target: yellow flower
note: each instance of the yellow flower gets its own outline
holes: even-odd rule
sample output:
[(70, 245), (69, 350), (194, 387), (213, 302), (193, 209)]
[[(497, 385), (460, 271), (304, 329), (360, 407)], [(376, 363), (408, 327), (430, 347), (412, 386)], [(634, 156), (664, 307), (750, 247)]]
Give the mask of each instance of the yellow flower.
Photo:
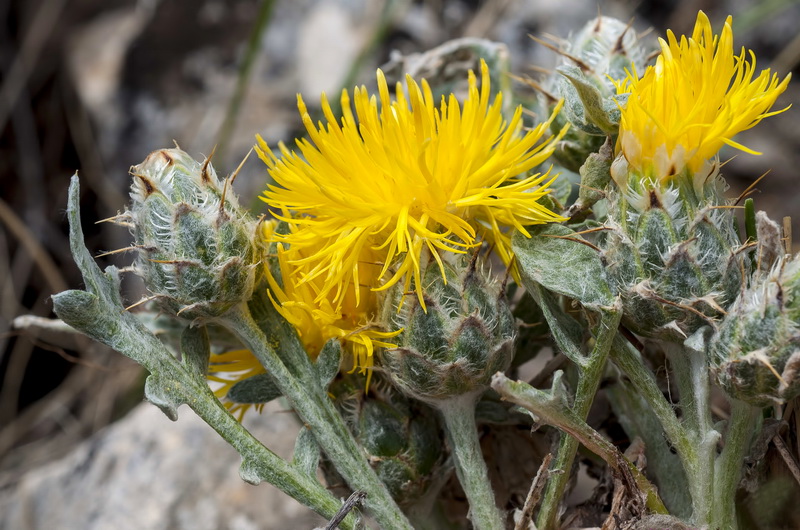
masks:
[[(368, 389), (372, 373), (373, 354), (376, 347), (398, 347), (384, 340), (398, 335), (401, 331), (383, 332), (371, 324), (376, 311), (376, 295), (368, 286), (359, 286), (360, 296), (357, 304), (355, 290), (345, 294), (339, 308), (334, 307), (329, 297), (318, 300), (322, 279), (318, 277), (302, 283), (299, 279), (305, 275), (295, 270), (294, 261), (303, 261), (299, 250), (285, 249), (280, 242), (277, 246), (277, 258), (282, 284), (267, 268), (266, 273), (269, 286), (268, 295), (279, 313), (295, 328), (306, 351), (312, 359), (316, 359), (325, 344), (332, 338), (341, 341), (345, 354), (352, 358), (353, 366), (351, 373), (357, 369), (367, 377), (366, 384)], [(224, 399), (235, 384), (246, 379), (266, 372), (250, 350), (242, 349), (211, 355), (208, 380), (222, 384), (215, 391), (215, 395), (221, 399), (230, 412), (241, 420), (245, 413), (253, 406), (260, 412), (264, 404), (233, 403)], [(366, 264), (363, 268), (362, 275), (369, 285), (374, 285), (379, 266)], [(267, 239), (272, 238), (277, 222), (267, 221), (260, 224), (261, 236)]]
[(647, 178), (664, 182), (687, 169), (692, 177), (696, 175), (706, 163), (715, 157), (724, 144), (751, 154), (760, 154), (732, 140), (734, 135), (755, 125), (764, 118), (784, 111), (769, 112), (778, 96), (787, 88), (790, 75), (781, 80), (767, 68), (756, 76), (756, 61), (753, 52), (742, 49), (739, 55), (734, 55), (731, 17), (727, 18), (720, 35), (714, 35), (708, 17), (700, 10), (691, 38), (682, 35), (679, 41), (671, 31), (667, 31), (667, 41), (659, 39), (661, 51), (654, 66), (648, 67), (640, 79), (634, 69), (616, 85), (618, 94), (630, 93), (626, 105), (622, 108), (618, 145), (629, 168)]
[[(345, 293), (339, 304), (334, 305), (331, 292), (320, 298), (324, 282), (320, 276), (310, 277), (307, 271), (297, 271), (296, 267), (305, 267), (304, 250), (293, 247), (286, 249), (279, 242), (277, 258), (283, 283), (282, 287), (272, 274), (268, 274), (270, 290), (269, 295), (278, 311), (297, 331), (300, 339), (309, 355), (315, 359), (329, 339), (338, 339), (342, 344), (346, 353), (353, 358), (353, 372), (357, 369), (368, 377), (365, 386), (369, 387), (375, 347), (398, 347), (384, 340), (398, 335), (401, 331), (387, 332), (380, 331), (372, 322), (376, 313), (376, 294), (369, 288), (377, 282), (376, 275), (379, 269), (377, 265), (368, 263), (362, 266), (361, 277), (366, 282)], [(308, 281), (302, 279), (311, 277)]]
[[(480, 91), (476, 76), (470, 71), (468, 96), (461, 107), (453, 94), (443, 99), (437, 108), (429, 85), (407, 78), (408, 97), (398, 82), (393, 100), (382, 71), (377, 71), (379, 97), (370, 96), (364, 87), (354, 89), (354, 114), (347, 90), (341, 94), (342, 119), (337, 121), (324, 94), (321, 105), (328, 125), (314, 124), (300, 95), (297, 103), (310, 138), (297, 140), (298, 154), (280, 144), (280, 159), (259, 136), (257, 150), (274, 180), (262, 199), (276, 210), (293, 212), (283, 218), (296, 228), (281, 239), (304, 257), (294, 259), (302, 276), (297, 285), (320, 278), (316, 301), (330, 299), (335, 312), (340, 310), (347, 293), (353, 292), (358, 306), (362, 284), (379, 291), (402, 280), (407, 289), (413, 278), (419, 281), (423, 248), (439, 261), (438, 251), (462, 253), (488, 239), (507, 263), (512, 259), (507, 228), (513, 227), (526, 234), (525, 225), (564, 220), (538, 203), (555, 177), (548, 173), (525, 176), (528, 171), (546, 161), (563, 133), (538, 144), (556, 114), (532, 130), (522, 132), (522, 110), (518, 107), (508, 124), (503, 118), (501, 93), (491, 101), (489, 69), (482, 61)], [(380, 266), (374, 283), (364, 281), (363, 268), (376, 263)], [(422, 301), (422, 286), (415, 280), (415, 290)]]

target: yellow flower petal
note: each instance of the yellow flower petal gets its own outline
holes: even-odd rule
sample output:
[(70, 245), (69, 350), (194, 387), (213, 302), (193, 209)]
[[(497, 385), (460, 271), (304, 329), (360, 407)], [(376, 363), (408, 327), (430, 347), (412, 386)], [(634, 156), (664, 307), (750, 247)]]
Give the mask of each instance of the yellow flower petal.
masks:
[(731, 17), (727, 18), (720, 35), (714, 35), (708, 17), (700, 10), (691, 38), (682, 35), (679, 41), (671, 31), (667, 31), (667, 40), (660, 39), (661, 53), (640, 79), (634, 70), (616, 85), (619, 94), (630, 94), (622, 111), (618, 147), (631, 168), (643, 176), (665, 181), (687, 169), (693, 175), (726, 144), (752, 154), (756, 152), (730, 139), (738, 133), (754, 126), (764, 118), (783, 111), (769, 112), (775, 101), (786, 88), (790, 79), (788, 74), (782, 81), (767, 68), (756, 75), (756, 62), (753, 52), (742, 49), (738, 55), (734, 54)]
[(363, 297), (361, 268), (366, 260), (380, 265), (372, 289), (385, 289), (399, 282), (409, 286), (413, 277), (416, 291), (422, 303), (421, 269), (423, 248), (434, 252), (464, 252), (489, 239), (506, 262), (511, 261), (508, 228), (564, 220), (537, 202), (547, 192), (552, 175), (526, 175), (548, 158), (565, 131), (540, 143), (555, 116), (531, 130), (523, 131), (521, 109), (506, 123), (502, 114), (502, 93), (492, 99), (488, 66), (482, 62), (480, 90), (476, 76), (470, 72), (468, 97), (461, 106), (453, 95), (442, 99), (437, 108), (429, 84), (406, 77), (407, 96), (398, 82), (393, 99), (383, 73), (378, 71), (378, 97), (371, 96), (364, 87), (354, 89), (352, 105), (346, 90), (341, 97), (343, 117), (337, 120), (323, 95), (322, 108), (327, 122), (314, 124), (301, 98), (297, 102), (311, 141), (298, 139), (296, 152), (281, 146), (279, 158), (259, 136), (257, 149), (275, 183), (264, 192), (263, 200), (274, 210), (293, 212), (286, 220), (295, 228), (287, 235), (278, 238), (297, 254), (299, 284), (315, 281), (317, 302), (328, 298), (337, 312), (350, 291)]

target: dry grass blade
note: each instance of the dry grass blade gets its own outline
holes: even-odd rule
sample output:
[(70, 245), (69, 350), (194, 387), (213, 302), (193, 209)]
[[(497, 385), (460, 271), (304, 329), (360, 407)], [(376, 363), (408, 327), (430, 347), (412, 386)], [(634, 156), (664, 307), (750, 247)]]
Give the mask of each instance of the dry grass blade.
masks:
[(776, 435), (772, 440), (780, 455), (797, 482), (800, 486), (800, 468), (780, 435)]
[(526, 500), (522, 512), (520, 519), (515, 526), (515, 530), (527, 530), (531, 524), (533, 512), (539, 501), (543, 490), (550, 475), (549, 467), (553, 457), (552, 453), (548, 453), (544, 458), (536, 475), (533, 480)]
[(5, 201), (0, 198), (0, 219), (26, 250), (39, 268), (54, 293), (64, 291), (69, 288), (67, 283), (60, 271), (58, 267), (48, 253), (38, 241), (36, 237)]

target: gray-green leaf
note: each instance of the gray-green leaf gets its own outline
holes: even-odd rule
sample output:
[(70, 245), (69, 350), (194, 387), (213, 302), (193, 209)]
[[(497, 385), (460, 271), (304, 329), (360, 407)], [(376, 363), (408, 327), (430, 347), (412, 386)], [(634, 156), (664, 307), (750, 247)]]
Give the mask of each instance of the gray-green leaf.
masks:
[(281, 396), (281, 393), (271, 376), (267, 373), (261, 373), (243, 380), (237, 383), (231, 388), (226, 396), (228, 400), (235, 403), (252, 404), (261, 404), (269, 402)]
[(523, 277), (540, 285), (551, 291), (573, 298), (589, 309), (597, 310), (613, 306), (615, 296), (608, 284), (599, 251), (583, 243), (582, 237), (565, 226), (557, 224), (529, 228), (531, 238), (527, 238), (521, 233), (513, 234), (512, 245)]

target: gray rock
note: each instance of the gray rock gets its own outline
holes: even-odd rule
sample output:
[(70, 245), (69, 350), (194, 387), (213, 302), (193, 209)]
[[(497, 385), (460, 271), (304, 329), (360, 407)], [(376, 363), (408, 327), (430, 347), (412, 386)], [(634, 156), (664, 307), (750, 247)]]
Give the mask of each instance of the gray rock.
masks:
[[(20, 530), (106, 530), (181, 530), (256, 530), (294, 528), (312, 528), (325, 523), (320, 517), (270, 485), (251, 486), (243, 482), (238, 475), (240, 458), (234, 450), (186, 407), (181, 407), (179, 420), (173, 424), (153, 405), (143, 404), (132, 411), (127, 417), (82, 443), (65, 457), (27, 474), (15, 485), (0, 491), (0, 528)], [(281, 403), (271, 403), (261, 415), (252, 412), (245, 421), (251, 431), (271, 449), (283, 457), (290, 456), (299, 426), (292, 414), (281, 412)]]

